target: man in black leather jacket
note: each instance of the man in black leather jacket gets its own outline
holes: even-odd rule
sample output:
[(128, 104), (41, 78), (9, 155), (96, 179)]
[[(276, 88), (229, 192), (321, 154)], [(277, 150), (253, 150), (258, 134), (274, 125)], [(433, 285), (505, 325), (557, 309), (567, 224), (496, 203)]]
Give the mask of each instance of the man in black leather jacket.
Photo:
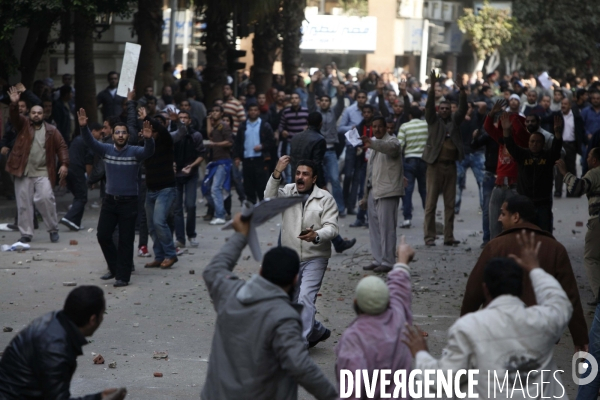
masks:
[[(0, 360), (0, 400), (59, 400), (76, 399), (71, 397), (69, 389), (71, 380), (77, 366), (76, 357), (82, 354), (82, 346), (88, 343), (86, 336), (91, 336), (101, 324), (105, 308), (105, 301), (102, 290), (95, 286), (80, 286), (69, 293), (62, 311), (51, 312), (36, 319), (10, 342)], [(124, 390), (108, 389), (102, 392), (77, 398), (79, 400), (106, 400), (123, 399), (126, 393)]]

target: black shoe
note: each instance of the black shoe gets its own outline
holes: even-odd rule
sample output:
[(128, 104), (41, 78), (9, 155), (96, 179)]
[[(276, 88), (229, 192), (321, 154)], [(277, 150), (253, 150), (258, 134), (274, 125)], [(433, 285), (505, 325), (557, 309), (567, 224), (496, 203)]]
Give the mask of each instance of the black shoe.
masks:
[(555, 192), (554, 195), (555, 198), (560, 198), (562, 197), (562, 193)]
[(355, 245), (356, 241), (355, 237), (354, 239), (348, 240), (344, 240), (340, 247), (339, 248), (335, 248), (336, 253), (341, 253), (348, 249), (349, 249)]
[(123, 281), (119, 280), (115, 280), (117, 281), (112, 285), (115, 287), (123, 287), (128, 286), (128, 282)]
[(19, 242), (24, 243), (29, 243), (31, 242), (31, 238), (30, 237), (26, 237), (24, 236), (19, 239)]
[(444, 242), (444, 245), (447, 246), (455, 246), (461, 243), (460, 241), (456, 240), (451, 240), (453, 241), (448, 241)]
[(374, 272), (381, 273), (387, 273), (391, 271), (392, 269), (393, 268), (389, 266), (385, 266), (381, 265), (373, 270)]
[(65, 218), (63, 218), (58, 222), (60, 223), (68, 228), (69, 230), (74, 231), (79, 231), (80, 229), (81, 228), (69, 220)]
[(375, 264), (371, 264), (367, 266), (365, 266), (364, 265), (363, 270), (368, 271), (372, 271), (379, 267), (379, 265)]
[(110, 280), (115, 278), (115, 275), (113, 273), (109, 272), (104, 275), (100, 277), (100, 279), (105, 280)]
[(331, 331), (328, 329), (326, 329), (325, 332), (318, 340), (314, 341), (309, 341), (309, 348), (315, 347), (319, 342), (326, 341), (331, 335)]
[(57, 243), (59, 240), (59, 235), (57, 231), (54, 231), (50, 232), (50, 239), (52, 243)]
[(14, 231), (18, 231), (19, 229), (17, 225), (15, 224), (7, 224), (7, 228), (12, 229)]

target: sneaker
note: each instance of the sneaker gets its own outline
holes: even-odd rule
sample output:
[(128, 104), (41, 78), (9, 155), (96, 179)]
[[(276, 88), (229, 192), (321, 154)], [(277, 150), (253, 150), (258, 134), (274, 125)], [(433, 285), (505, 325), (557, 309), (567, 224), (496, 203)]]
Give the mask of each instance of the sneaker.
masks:
[(331, 331), (328, 329), (326, 329), (324, 333), (318, 340), (314, 341), (309, 341), (309, 346), (307, 347), (311, 348), (315, 346), (320, 342), (326, 341), (331, 335)]
[(404, 220), (400, 227), (401, 228), (402, 228), (406, 229), (411, 227), (411, 220)]
[(31, 242), (31, 238), (29, 237), (22, 236), (19, 240), (18, 242), (25, 243), (29, 243)]
[(176, 255), (179, 256), (180, 256), (187, 252), (187, 249), (183, 248), (184, 249), (177, 247), (176, 248)]
[(189, 240), (190, 247), (196, 248), (199, 247), (199, 242), (195, 239), (197, 238), (191, 238), (187, 239)]
[(116, 281), (113, 285), (113, 287), (123, 287), (128, 286), (128, 282), (127, 282), (120, 280), (116, 280)]
[(95, 201), (91, 204), (91, 208), (92, 208), (96, 209), (101, 207), (100, 203), (96, 201)]
[(213, 215), (211, 214), (207, 214), (202, 217), (204, 221), (211, 221), (213, 219)]
[(210, 221), (210, 225), (224, 225), (226, 222), (226, 220), (221, 218), (214, 218), (214, 219)]
[(65, 218), (63, 218), (58, 222), (61, 224), (67, 227), (69, 230), (74, 231), (79, 231), (80, 229), (80, 227), (71, 221)]
[(55, 243), (59, 241), (59, 235), (57, 231), (54, 231), (50, 232), (50, 239), (52, 243)]
[(148, 250), (147, 247), (148, 246), (140, 246), (138, 250), (138, 257), (151, 257), (151, 255)]
[(231, 214), (226, 214), (225, 220), (227, 221), (231, 220)]
[(180, 248), (184, 248), (186, 247), (185, 243), (183, 243), (178, 240), (175, 241), (175, 246)]
[(344, 240), (342, 244), (342, 245), (337, 248), (335, 248), (336, 253), (341, 253), (346, 250), (349, 249), (355, 245), (356, 241), (356, 239), (354, 238), (350, 240)]

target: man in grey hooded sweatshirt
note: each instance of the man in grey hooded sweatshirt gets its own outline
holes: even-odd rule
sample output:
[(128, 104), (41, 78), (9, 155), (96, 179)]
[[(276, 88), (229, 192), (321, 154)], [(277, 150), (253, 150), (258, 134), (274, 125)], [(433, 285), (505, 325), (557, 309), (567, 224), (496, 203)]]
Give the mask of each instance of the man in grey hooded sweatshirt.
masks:
[(217, 316), (206, 381), (200, 397), (204, 400), (223, 399), (259, 399), (297, 400), (298, 383), (319, 400), (337, 399), (337, 391), (310, 357), (302, 336), (301, 305), (293, 304), (291, 299), (298, 275), (300, 261), (295, 251), (286, 247), (277, 247), (266, 253), (259, 273), (246, 282), (231, 273), (246, 245), (250, 227), (249, 222), (242, 221), (240, 213), (234, 217), (233, 226), (236, 232), (221, 249), (208, 265), (203, 273)]

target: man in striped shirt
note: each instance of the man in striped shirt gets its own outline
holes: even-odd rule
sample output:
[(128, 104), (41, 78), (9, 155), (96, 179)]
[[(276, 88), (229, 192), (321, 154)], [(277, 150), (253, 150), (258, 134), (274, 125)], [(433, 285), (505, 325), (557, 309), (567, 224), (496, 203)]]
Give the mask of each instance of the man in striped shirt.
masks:
[[(290, 153), (290, 143), (294, 135), (303, 131), (308, 127), (308, 117), (309, 113), (307, 108), (301, 106), (301, 99), (297, 93), (291, 93), (291, 106), (286, 108), (281, 111), (280, 122), (278, 129), (278, 137), (275, 138), (279, 140), (278, 156), (289, 155)], [(291, 166), (287, 165), (285, 172), (286, 183), (291, 183)]]
[(418, 183), (418, 189), (422, 202), (423, 209), (425, 209), (426, 193), (426, 179), (427, 163), (421, 158), (427, 141), (428, 135), (427, 125), (426, 121), (422, 120), (422, 112), (417, 106), (413, 106), (408, 110), (409, 121), (401, 125), (398, 134), (398, 139), (403, 150), (404, 156), (404, 176), (408, 181), (408, 185), (405, 189), (405, 194), (402, 199), (403, 205), (403, 214), (404, 220), (400, 228), (408, 228), (411, 226), (412, 214), (412, 197), (415, 185), (415, 179)]
[(244, 108), (240, 101), (236, 99), (233, 95), (232, 88), (228, 83), (223, 86), (223, 97), (224, 97), (222, 106), (225, 114), (230, 114), (233, 118), (233, 125), (232, 130), (234, 135), (236, 134), (240, 123), (246, 120), (246, 116)]

